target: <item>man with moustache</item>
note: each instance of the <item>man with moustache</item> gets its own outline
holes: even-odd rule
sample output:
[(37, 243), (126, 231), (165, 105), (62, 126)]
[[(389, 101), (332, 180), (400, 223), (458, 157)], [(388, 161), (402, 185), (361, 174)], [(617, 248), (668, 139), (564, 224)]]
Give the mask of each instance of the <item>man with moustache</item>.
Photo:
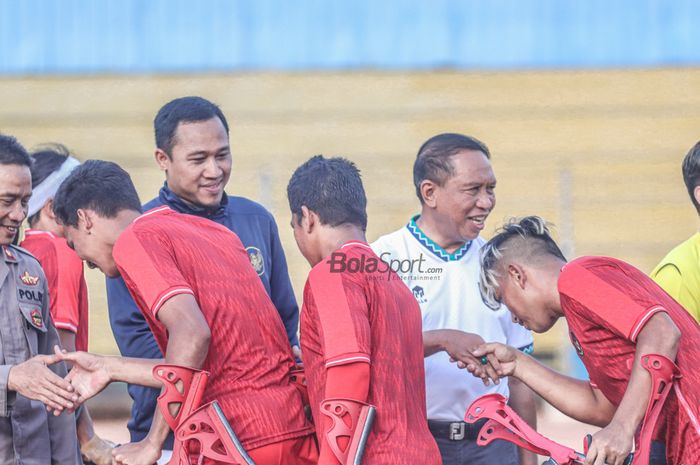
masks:
[(484, 304), (479, 292), (479, 253), (485, 241), (479, 237), (487, 218), (495, 205), (496, 180), (490, 162), (490, 153), (485, 144), (471, 137), (459, 134), (440, 134), (429, 139), (419, 150), (413, 169), (416, 192), (421, 204), (421, 213), (413, 217), (404, 228), (380, 238), (371, 245), (374, 251), (394, 269), (409, 288), (420, 305), (422, 311), (428, 422), (430, 429), (438, 444), (444, 465), (536, 464), (536, 456), (523, 452), (520, 462), (515, 445), (498, 440), (485, 447), (477, 447), (476, 440), (481, 424), (469, 425), (462, 421), (466, 409), (472, 401), (483, 395), (497, 393), (510, 397), (511, 406), (533, 426), (536, 422), (534, 398), (530, 390), (520, 382), (511, 379), (489, 387), (487, 378), (479, 379), (465, 377), (450, 359), (465, 359), (483, 341), (503, 341), (528, 353), (533, 350), (532, 334), (513, 322), (506, 307), (493, 311)]
[(25, 250), (11, 245), (26, 215), (32, 188), (30, 167), (31, 160), (27, 152), (13, 137), (0, 135), (0, 245), (2, 256), (0, 260), (0, 463), (32, 465), (48, 464), (59, 465), (75, 465), (79, 463), (75, 418), (71, 412), (54, 416), (48, 413), (47, 408), (58, 412), (73, 408), (78, 398), (69, 382), (62, 378), (67, 374), (64, 363), (56, 363), (58, 358), (52, 354), (54, 345), (59, 344), (59, 338), (49, 312), (48, 284), (39, 262)]

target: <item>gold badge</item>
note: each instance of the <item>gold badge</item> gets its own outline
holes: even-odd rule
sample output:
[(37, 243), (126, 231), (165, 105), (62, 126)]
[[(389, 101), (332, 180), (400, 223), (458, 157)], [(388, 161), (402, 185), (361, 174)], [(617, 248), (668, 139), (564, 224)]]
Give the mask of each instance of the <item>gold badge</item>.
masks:
[(16, 261), (16, 258), (12, 252), (8, 247), (4, 247), (3, 245), (3, 249), (6, 257), (7, 258), (11, 260)]
[(39, 276), (33, 276), (28, 273), (28, 271), (25, 271), (20, 277), (20, 279), (24, 284), (33, 286), (38, 284), (40, 279)]
[(40, 312), (36, 309), (31, 312), (32, 323), (33, 321), (34, 326), (35, 326), (39, 328), (43, 327), (43, 319)]

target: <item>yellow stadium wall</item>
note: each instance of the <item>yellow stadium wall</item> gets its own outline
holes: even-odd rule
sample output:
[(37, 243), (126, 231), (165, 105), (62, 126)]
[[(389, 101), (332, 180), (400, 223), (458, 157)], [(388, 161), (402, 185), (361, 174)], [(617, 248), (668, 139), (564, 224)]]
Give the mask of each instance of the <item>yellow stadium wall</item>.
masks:
[[(538, 213), (555, 223), (568, 255), (605, 254), (628, 260), (647, 272), (672, 247), (697, 229), (697, 218), (681, 182), (680, 163), (685, 153), (700, 137), (700, 70), (658, 70), (648, 71), (476, 73), (364, 73), (245, 74), (184, 76), (16, 78), (0, 80), (0, 132), (17, 136), (28, 148), (44, 142), (63, 142), (82, 159), (99, 158), (116, 161), (131, 173), (143, 202), (155, 196), (164, 178), (153, 162), (152, 119), (159, 107), (170, 99), (185, 95), (200, 95), (219, 103), (229, 120), (235, 168), (226, 191), (263, 202), (277, 218), (294, 285), (299, 299), (308, 268), (293, 242), (285, 193), (286, 183), (294, 168), (313, 154), (342, 155), (354, 160), (362, 170), (369, 201), (369, 240), (401, 227), (419, 209), (412, 184), (412, 163), (419, 145), (438, 132), (460, 132), (479, 137), (491, 147), (497, 180), (497, 206), (487, 225), (488, 236), (508, 216)], [(91, 351), (116, 352), (108, 324), (103, 279), (99, 272), (88, 271), (91, 302)], [(540, 348), (549, 350), (566, 344), (561, 326), (549, 336), (537, 338)]]

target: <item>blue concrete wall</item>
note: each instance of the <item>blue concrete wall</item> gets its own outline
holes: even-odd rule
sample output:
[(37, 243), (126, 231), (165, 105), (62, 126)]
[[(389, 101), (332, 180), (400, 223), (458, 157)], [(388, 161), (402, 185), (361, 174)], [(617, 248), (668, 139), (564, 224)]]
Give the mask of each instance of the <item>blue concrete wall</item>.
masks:
[(700, 64), (700, 2), (694, 0), (273, 0), (0, 0), (0, 74), (139, 72), (176, 72), (232, 70), (387, 69), (498, 69), (685, 66)]

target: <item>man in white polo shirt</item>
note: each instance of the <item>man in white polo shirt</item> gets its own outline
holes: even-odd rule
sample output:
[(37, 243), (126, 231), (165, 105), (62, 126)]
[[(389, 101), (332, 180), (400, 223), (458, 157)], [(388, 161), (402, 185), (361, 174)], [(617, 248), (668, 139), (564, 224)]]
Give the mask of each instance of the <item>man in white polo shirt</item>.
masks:
[(477, 139), (458, 134), (441, 134), (430, 139), (420, 148), (414, 166), (414, 182), (422, 209), (404, 228), (382, 237), (372, 244), (374, 251), (398, 273), (417, 299), (422, 311), (428, 423), (440, 449), (444, 465), (534, 465), (536, 461), (534, 454), (523, 452), (519, 454), (514, 445), (503, 441), (497, 441), (486, 447), (476, 446), (476, 436), (481, 425), (468, 425), (463, 422), (464, 413), (470, 402), (483, 395), (495, 392), (509, 397), (509, 404), (534, 427), (536, 422), (534, 395), (526, 386), (514, 379), (495, 385), (467, 375), (449, 360), (469, 356), (482, 340), (503, 342), (527, 352), (532, 352), (533, 340), (531, 333), (513, 322), (506, 307), (493, 311), (484, 304), (478, 288), (480, 266), (479, 253), (485, 241), (479, 237), (486, 219), (495, 205), (495, 177), (491, 166), (489, 149)]

